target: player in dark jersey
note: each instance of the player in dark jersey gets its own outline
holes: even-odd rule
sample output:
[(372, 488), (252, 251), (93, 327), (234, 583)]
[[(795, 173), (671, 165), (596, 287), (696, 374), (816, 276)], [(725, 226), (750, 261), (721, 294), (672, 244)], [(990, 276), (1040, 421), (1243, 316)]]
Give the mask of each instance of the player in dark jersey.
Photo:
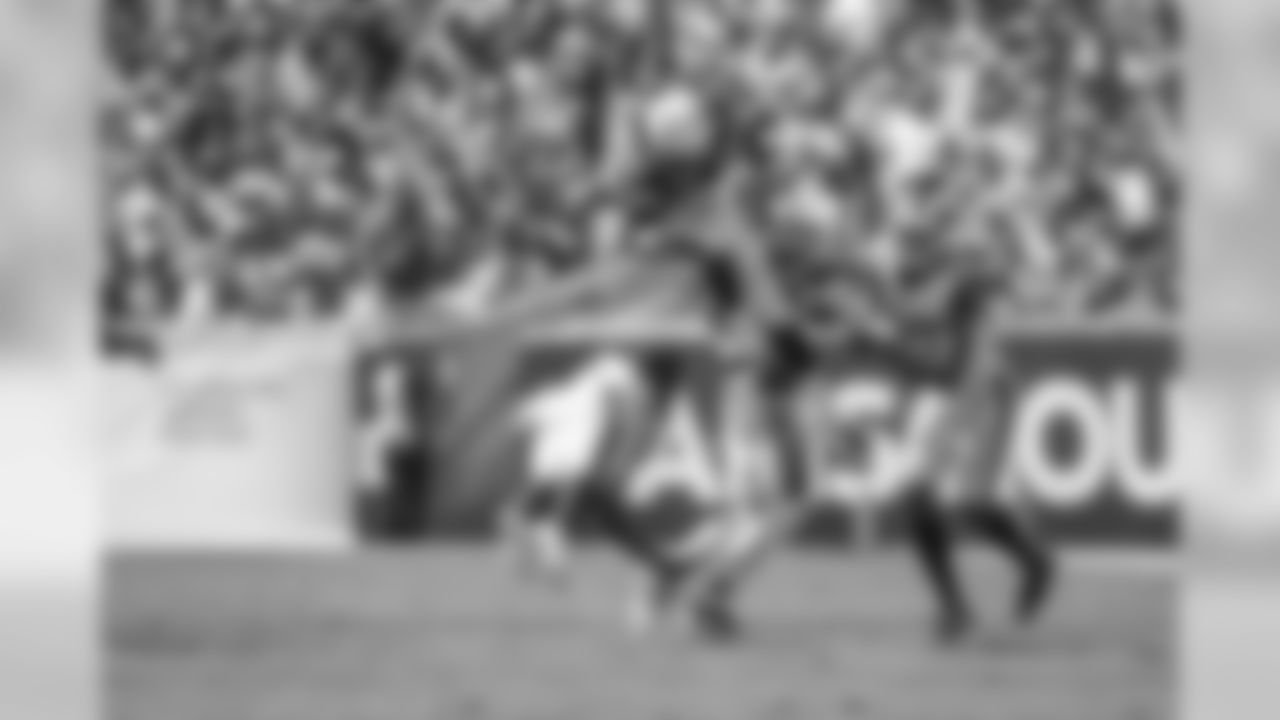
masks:
[(905, 506), (907, 529), (927, 580), (939, 604), (938, 635), (945, 642), (963, 637), (972, 625), (972, 613), (956, 570), (954, 554), (960, 532), (968, 531), (991, 543), (1016, 564), (1021, 576), (1014, 612), (1021, 621), (1030, 622), (1041, 613), (1050, 595), (1056, 574), (1054, 556), (1027, 514), (998, 494), (1003, 446), (1012, 412), (1010, 380), (993, 333), (994, 312), (1002, 284), (987, 270), (961, 272), (943, 281), (930, 307), (903, 318), (902, 340), (892, 351), (891, 362), (908, 383), (927, 392), (941, 411), (924, 431), (927, 444), (925, 461)]
[[(658, 153), (638, 175), (636, 202), (631, 206), (634, 222), (658, 237), (659, 247), (691, 271), (720, 346), (732, 364), (745, 365), (755, 377), (767, 430), (774, 441), (786, 502), (799, 507), (807, 491), (804, 433), (796, 402), (802, 385), (824, 360), (824, 352), (801, 327), (780, 277), (776, 245), (760, 230), (769, 223), (756, 213), (768, 206), (767, 188), (755, 183), (763, 151), (755, 122), (748, 116), (718, 116), (708, 111), (701, 119), (711, 119), (716, 130), (686, 133), (688, 137), (701, 135), (703, 143), (681, 143), (677, 151)], [(686, 591), (704, 630), (717, 637), (733, 637), (741, 627), (731, 602), (735, 585), (755, 554), (747, 551), (740, 560), (713, 561), (693, 570)], [(694, 124), (696, 103), (687, 95), (666, 95), (666, 116), (686, 115), (684, 124)], [(760, 525), (781, 536), (800, 511), (776, 513), (761, 508)]]
[[(801, 509), (810, 490), (800, 452), (800, 428), (789, 404), (805, 378), (825, 363), (840, 362), (882, 374), (918, 391), (934, 411), (917, 432), (925, 444), (923, 462), (904, 506), (906, 530), (939, 607), (937, 630), (941, 640), (960, 639), (970, 629), (972, 614), (956, 570), (954, 554), (962, 533), (968, 531), (992, 543), (1015, 563), (1021, 575), (1015, 611), (1020, 620), (1030, 621), (1039, 615), (1049, 597), (1055, 577), (1055, 559), (1029, 516), (997, 495), (1003, 445), (1012, 408), (1009, 376), (996, 347), (991, 325), (1003, 285), (991, 270), (948, 259), (941, 266), (951, 268), (921, 291), (922, 301), (907, 302), (917, 294), (896, 292), (872, 275), (856, 279), (866, 303), (834, 333), (816, 332), (800, 318), (764, 325), (759, 378), (774, 419), (773, 426), (791, 494)], [(712, 254), (700, 257), (705, 286), (723, 313), (742, 304), (740, 276), (726, 259)], [(725, 576), (728, 588), (744, 572), (736, 567), (710, 569)], [(721, 614), (725, 610), (708, 601)]]
[[(1036, 617), (1048, 596), (1054, 573), (1051, 554), (1019, 511), (1000, 502), (993, 490), (1009, 406), (1007, 380), (994, 356), (989, 325), (1000, 287), (989, 272), (950, 272), (922, 308), (901, 299), (894, 286), (871, 274), (852, 283), (873, 298), (830, 337), (820, 338), (803, 321), (777, 285), (776, 259), (747, 216), (752, 204), (732, 195), (747, 192), (741, 156), (751, 157), (750, 135), (703, 131), (699, 134), (719, 141), (691, 144), (697, 150), (664, 155), (641, 172), (639, 220), (659, 223), (691, 204), (701, 204), (701, 213), (718, 219), (695, 229), (676, 250), (692, 261), (717, 326), (742, 329), (756, 340), (755, 364), (788, 488), (801, 505), (809, 487), (803, 462), (801, 427), (793, 409), (796, 392), (817, 367), (830, 360), (880, 368), (914, 387), (925, 388), (939, 412), (927, 430), (928, 455), (906, 509), (911, 540), (940, 606), (939, 634), (946, 639), (962, 636), (970, 624), (969, 608), (954, 569), (953, 551), (960, 529), (968, 529), (991, 541), (1013, 558), (1023, 574), (1017, 611), (1025, 620)], [(698, 601), (708, 626), (726, 631), (735, 627), (726, 592), (711, 592)], [(696, 115), (687, 97), (671, 96), (672, 114)], [(730, 141), (746, 152), (729, 161)], [(941, 258), (940, 267), (954, 267), (956, 258)], [(706, 579), (706, 588), (720, 584)]]
[[(641, 239), (640, 244), (675, 267), (691, 270), (715, 328), (735, 324), (747, 308), (759, 307), (761, 276), (744, 246), (757, 240), (733, 222), (742, 187), (750, 133), (714, 98), (689, 87), (676, 86), (658, 90), (639, 119), (636, 140), (643, 152), (629, 172), (622, 197), (629, 231)], [(718, 639), (735, 635), (738, 624), (727, 593), (687, 593), (687, 585), (709, 562), (706, 554), (675, 551), (684, 539), (716, 530), (724, 511), (686, 493), (673, 492), (637, 508), (625, 502), (613, 488), (604, 487), (582, 505), (614, 540), (654, 571), (653, 599), (656, 609), (670, 608), (681, 596), (698, 595), (690, 604), (700, 630)], [(659, 414), (679, 388), (689, 386), (688, 357), (681, 359), (679, 350), (648, 348), (634, 351)]]
[(666, 589), (674, 598), (692, 608), (703, 632), (716, 639), (733, 639), (743, 628), (733, 603), (737, 588), (769, 549), (779, 543), (804, 516), (814, 495), (805, 457), (805, 439), (798, 401), (803, 386), (832, 356), (831, 342), (809, 327), (785, 299), (774, 296), (781, 288), (769, 287), (757, 264), (767, 250), (761, 246), (743, 247), (763, 240), (739, 226), (740, 236), (710, 240), (704, 237), (674, 246), (671, 251), (691, 272), (718, 340), (721, 361), (749, 372), (761, 402), (762, 418), (778, 461), (781, 501), (752, 506), (745, 524), (737, 526), (745, 533), (726, 541), (714, 557), (703, 558), (694, 566), (683, 566)]

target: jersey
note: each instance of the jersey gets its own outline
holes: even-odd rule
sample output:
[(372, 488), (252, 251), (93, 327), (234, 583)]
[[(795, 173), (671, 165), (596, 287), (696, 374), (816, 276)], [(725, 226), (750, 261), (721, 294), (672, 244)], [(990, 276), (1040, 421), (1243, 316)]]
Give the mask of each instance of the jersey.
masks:
[(907, 430), (919, 452), (917, 472), (947, 503), (985, 502), (993, 498), (1000, 482), (1005, 443), (1013, 413), (1012, 382), (989, 333), (996, 290), (980, 277), (960, 277), (949, 290), (937, 316), (919, 323), (897, 354), (902, 379), (918, 390)]
[(896, 311), (898, 331), (894, 340), (861, 349), (864, 354), (908, 384), (927, 387), (942, 391), (955, 391), (968, 384), (978, 375), (992, 372), (991, 344), (988, 337), (998, 288), (982, 275), (965, 272), (946, 280), (940, 300), (923, 309), (901, 308)]

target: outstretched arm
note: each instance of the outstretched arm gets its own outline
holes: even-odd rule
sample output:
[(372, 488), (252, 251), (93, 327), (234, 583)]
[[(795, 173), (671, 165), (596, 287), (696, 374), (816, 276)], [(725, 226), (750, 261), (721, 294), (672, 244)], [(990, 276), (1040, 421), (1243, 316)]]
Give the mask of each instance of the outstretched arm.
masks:
[(634, 266), (624, 261), (607, 260), (590, 265), (573, 274), (533, 288), (502, 301), (500, 305), (478, 316), (463, 317), (440, 310), (436, 298), (430, 298), (419, 307), (401, 311), (394, 322), (372, 330), (363, 340), (372, 344), (448, 344), (518, 336), (532, 324), (572, 310), (613, 293), (624, 292), (636, 282)]

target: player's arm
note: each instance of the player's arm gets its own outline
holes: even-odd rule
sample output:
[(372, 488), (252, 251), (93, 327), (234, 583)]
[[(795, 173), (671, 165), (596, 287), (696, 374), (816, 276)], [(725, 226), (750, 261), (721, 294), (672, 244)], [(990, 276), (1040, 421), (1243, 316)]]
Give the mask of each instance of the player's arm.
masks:
[(880, 274), (866, 267), (849, 267), (837, 281), (830, 296), (830, 304), (839, 323), (855, 332), (861, 339), (883, 344), (895, 342), (901, 330), (900, 308), (904, 302), (896, 288)]
[(434, 298), (429, 299), (418, 308), (401, 309), (394, 321), (365, 329), (362, 340), (370, 344), (446, 344), (471, 342), (502, 337), (516, 338), (531, 325), (610, 293), (616, 293), (634, 284), (635, 274), (630, 263), (615, 261), (601, 261), (574, 273), (507, 299), (499, 306), (477, 317), (462, 317), (439, 310)]
[(921, 317), (915, 318), (910, 326), (915, 341), (910, 344), (912, 354), (922, 366), (922, 370), (946, 374), (962, 371), (993, 347), (998, 329), (995, 325), (998, 295), (995, 287), (978, 278), (962, 275), (950, 279), (930, 292), (922, 299)]

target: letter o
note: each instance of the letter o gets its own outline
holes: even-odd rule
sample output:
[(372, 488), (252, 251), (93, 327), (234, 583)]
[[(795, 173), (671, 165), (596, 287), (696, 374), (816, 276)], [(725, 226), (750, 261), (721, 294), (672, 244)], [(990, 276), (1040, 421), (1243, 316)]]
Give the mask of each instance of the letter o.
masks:
[[(1107, 416), (1096, 395), (1083, 388), (1079, 382), (1068, 378), (1055, 378), (1035, 387), (1023, 403), (1017, 419), (1014, 453), (1015, 470), (1036, 497), (1057, 508), (1074, 508), (1089, 502), (1097, 493), (1106, 479), (1110, 458), (1109, 438)], [(1073, 459), (1065, 464), (1054, 459), (1046, 446), (1046, 439), (1056, 423), (1068, 423), (1076, 434), (1077, 441)]]

